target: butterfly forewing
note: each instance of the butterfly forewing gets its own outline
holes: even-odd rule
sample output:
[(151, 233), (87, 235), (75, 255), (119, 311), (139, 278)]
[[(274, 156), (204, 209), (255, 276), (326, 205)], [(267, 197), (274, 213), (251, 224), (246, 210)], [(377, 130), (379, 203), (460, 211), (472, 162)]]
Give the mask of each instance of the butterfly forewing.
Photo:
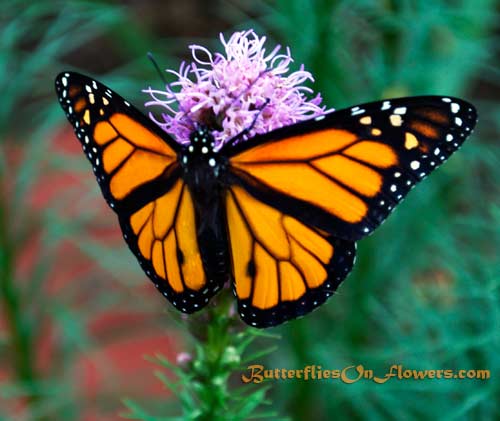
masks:
[(73, 127), (86, 155), (92, 164), (94, 172), (104, 195), (111, 207), (118, 211), (138, 208), (155, 196), (163, 193), (171, 187), (171, 182), (178, 174), (177, 154), (178, 145), (154, 125), (141, 113), (120, 96), (97, 81), (79, 74), (65, 72), (56, 77), (56, 89), (61, 105)]
[(230, 167), (236, 183), (243, 185), (252, 195), (280, 210), (291, 214), (303, 222), (320, 228), (348, 240), (356, 240), (372, 232), (417, 183), (441, 164), (456, 150), (473, 130), (477, 115), (471, 104), (458, 99), (429, 96), (397, 99), (366, 104), (332, 113), (313, 120), (280, 129), (235, 146), (230, 152)]

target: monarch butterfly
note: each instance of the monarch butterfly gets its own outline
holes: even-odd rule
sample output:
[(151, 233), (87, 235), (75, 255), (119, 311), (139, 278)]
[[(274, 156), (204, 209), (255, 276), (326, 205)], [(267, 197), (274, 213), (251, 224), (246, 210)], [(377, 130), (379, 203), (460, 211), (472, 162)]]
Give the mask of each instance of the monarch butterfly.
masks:
[(272, 131), (235, 144), (227, 144), (217, 151), (210, 129), (200, 125), (191, 135), (187, 146), (178, 143), (122, 97), (94, 79), (75, 73), (65, 72), (58, 75), (55, 82), (58, 98), (90, 162), (107, 203), (116, 212), (126, 242), (158, 290), (180, 311), (190, 313), (200, 311), (228, 280), (232, 282), (240, 316), (247, 324), (260, 328), (274, 326), (312, 311), (331, 296), (353, 267), (357, 241), (375, 230), (415, 185), (457, 150), (476, 125), (476, 111), (472, 105), (457, 98), (433, 96), (410, 97), (363, 104)]

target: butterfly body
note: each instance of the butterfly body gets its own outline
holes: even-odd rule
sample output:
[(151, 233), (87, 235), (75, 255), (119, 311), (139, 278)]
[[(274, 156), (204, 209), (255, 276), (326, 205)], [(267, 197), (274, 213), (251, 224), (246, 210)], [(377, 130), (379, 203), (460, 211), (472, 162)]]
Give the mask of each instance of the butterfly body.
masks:
[(471, 104), (457, 98), (431, 96), (395, 99), (359, 105), (276, 130), (236, 144), (228, 143), (217, 149), (210, 127), (201, 126), (192, 132), (188, 145), (181, 145), (120, 96), (95, 80), (79, 74), (66, 72), (56, 77), (56, 90), (61, 104), (91, 163), (104, 196), (118, 216), (125, 240), (143, 268), (160, 292), (180, 311), (191, 313), (200, 309), (229, 281), (238, 300), (238, 311), (244, 322), (257, 327), (270, 327), (308, 313), (328, 299), (351, 270), (354, 262), (357, 241), (375, 230), (414, 186), (458, 149), (475, 125), (476, 113)]
[(205, 126), (201, 126), (190, 134), (190, 145), (183, 145), (178, 157), (178, 162), (182, 169), (182, 177), (192, 196), (197, 232), (197, 240), (200, 245), (200, 253), (204, 268), (216, 268), (211, 275), (216, 280), (216, 284), (222, 287), (230, 278), (230, 265), (225, 222), (226, 218), (223, 205), (225, 168), (227, 159), (215, 149), (215, 141), (209, 129)]

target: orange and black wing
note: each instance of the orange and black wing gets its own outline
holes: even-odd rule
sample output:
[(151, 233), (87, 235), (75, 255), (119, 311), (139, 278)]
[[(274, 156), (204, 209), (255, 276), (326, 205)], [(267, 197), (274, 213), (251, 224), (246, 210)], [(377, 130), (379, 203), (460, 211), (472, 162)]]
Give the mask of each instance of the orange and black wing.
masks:
[(411, 188), (451, 155), (472, 131), (476, 121), (476, 113), (471, 104), (455, 98), (429, 97), (415, 97), (365, 104), (274, 131), (228, 148), (229, 170), (226, 208), (235, 293), (241, 318), (252, 326), (269, 327), (305, 314), (324, 302), (335, 290), (352, 268), (355, 252), (354, 241), (372, 232), (407, 194)]
[(242, 319), (252, 326), (261, 328), (273, 326), (306, 314), (323, 303), (330, 297), (352, 268), (355, 255), (355, 242), (342, 240), (312, 226), (306, 224), (291, 216), (289, 212), (281, 211), (257, 199), (240, 186), (234, 185), (229, 187), (226, 196), (226, 212), (230, 244), (234, 282), (234, 293), (238, 300), (238, 311)]
[(460, 99), (448, 97), (427, 96), (396, 99), (365, 104), (333, 113), (258, 136), (228, 149), (231, 182), (242, 187), (256, 199), (307, 224), (346, 240), (354, 241), (372, 232), (417, 183), (445, 161), (463, 142), (472, 131), (476, 122), (476, 111), (472, 105)]
[(196, 211), (192, 195), (188, 187), (181, 178), (177, 178), (170, 190), (135, 211), (119, 216), (121, 226), (126, 240), (132, 251), (137, 257), (143, 269), (163, 295), (179, 310), (186, 313), (192, 313), (199, 310), (207, 304), (210, 298), (220, 290), (227, 278), (226, 272), (211, 267), (207, 262), (214, 259), (206, 259), (214, 245), (199, 235), (200, 219)]
[(220, 288), (223, 281), (217, 274), (207, 273), (203, 265), (202, 248), (198, 243), (197, 227), (199, 223), (191, 193), (181, 177), (181, 172), (177, 157), (180, 146), (139, 111), (117, 94), (97, 81), (76, 73), (66, 72), (58, 75), (55, 82), (58, 98), (91, 164), (103, 194), (109, 205), (118, 215), (125, 239), (144, 270), (158, 288), (179, 310), (190, 313), (203, 307)]

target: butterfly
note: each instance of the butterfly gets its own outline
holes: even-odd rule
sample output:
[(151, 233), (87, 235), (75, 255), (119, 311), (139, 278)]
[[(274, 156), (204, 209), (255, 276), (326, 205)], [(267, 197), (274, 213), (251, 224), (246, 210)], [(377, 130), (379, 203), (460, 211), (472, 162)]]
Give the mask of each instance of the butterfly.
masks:
[(217, 150), (210, 128), (200, 125), (191, 133), (189, 145), (181, 145), (123, 98), (101, 83), (78, 73), (62, 72), (55, 80), (56, 91), (61, 105), (87, 155), (106, 201), (117, 214), (124, 238), (143, 269), (159, 291), (181, 312), (192, 313), (201, 310), (227, 282), (231, 282), (242, 321), (259, 328), (274, 326), (306, 314), (321, 305), (331, 296), (353, 267), (357, 241), (373, 232), (417, 183), (448, 159), (471, 133), (478, 115), (472, 105), (458, 98), (433, 96), (408, 97), (364, 104), (334, 112), (255, 136), (247, 141), (228, 144)]

